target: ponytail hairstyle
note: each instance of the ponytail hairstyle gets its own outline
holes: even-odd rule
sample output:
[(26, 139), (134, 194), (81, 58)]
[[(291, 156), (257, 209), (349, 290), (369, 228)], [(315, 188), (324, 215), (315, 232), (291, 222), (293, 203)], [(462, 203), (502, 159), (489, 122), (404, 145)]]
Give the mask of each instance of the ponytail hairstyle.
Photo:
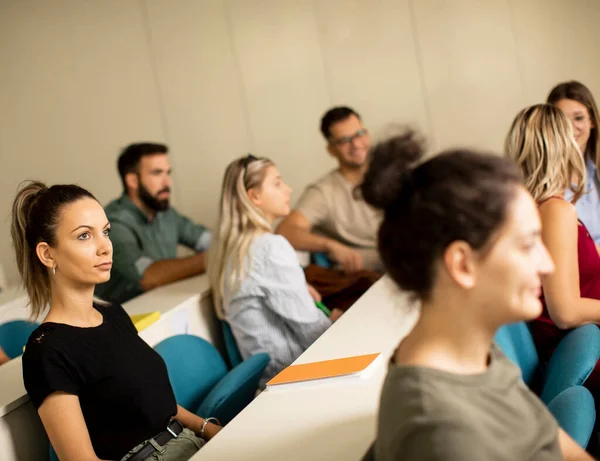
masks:
[(525, 186), (536, 201), (540, 203), (552, 196), (558, 195), (562, 196), (567, 189), (573, 192), (573, 204), (579, 199), (584, 192), (586, 178), (584, 159), (574, 138), (572, 124), (560, 109), (550, 104), (539, 104), (523, 109), (515, 118), (505, 141), (505, 154), (518, 165), (525, 179)]
[(218, 318), (224, 319), (223, 299), (226, 289), (235, 290), (244, 278), (246, 269), (245, 265), (251, 244), (256, 236), (266, 232), (271, 232), (271, 225), (260, 209), (252, 203), (248, 195), (248, 190), (261, 187), (265, 178), (267, 169), (275, 164), (270, 160), (249, 155), (230, 163), (226, 170), (223, 182), (220, 202), (218, 222), (213, 243), (209, 251), (209, 258), (207, 271), (211, 286), (214, 306)]
[(26, 181), (20, 185), (12, 207), (11, 234), (16, 257), (17, 267), (24, 287), (29, 297), (32, 318), (37, 318), (51, 300), (50, 270), (41, 262), (36, 253), (36, 248), (39, 243), (45, 242), (52, 247), (57, 247), (56, 230), (60, 221), (63, 208), (68, 205), (83, 198), (95, 198), (90, 192), (76, 185), (56, 185), (49, 187), (38, 181)]
[(464, 241), (484, 256), (496, 240), (497, 233), (505, 222), (509, 207), (522, 180), (518, 169), (512, 162), (496, 155), (486, 154), (464, 149), (447, 150), (424, 162), (423, 143), (412, 130), (401, 135), (393, 137), (376, 145), (372, 151), (370, 165), (360, 188), (365, 201), (374, 207), (384, 211), (384, 217), (378, 235), (378, 249), (387, 272), (400, 288), (410, 292), (419, 300), (428, 300), (436, 281), (435, 267), (449, 245), (456, 240)]

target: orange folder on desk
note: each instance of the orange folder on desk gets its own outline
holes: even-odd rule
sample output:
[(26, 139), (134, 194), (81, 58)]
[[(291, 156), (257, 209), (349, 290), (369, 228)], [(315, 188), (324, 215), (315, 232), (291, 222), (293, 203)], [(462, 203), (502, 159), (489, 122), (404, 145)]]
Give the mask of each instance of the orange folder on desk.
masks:
[(380, 353), (374, 353), (372, 354), (362, 355), (296, 365), (289, 366), (278, 374), (266, 384), (267, 388), (287, 384), (305, 383), (309, 381), (352, 376), (362, 376), (375, 367), (381, 355)]

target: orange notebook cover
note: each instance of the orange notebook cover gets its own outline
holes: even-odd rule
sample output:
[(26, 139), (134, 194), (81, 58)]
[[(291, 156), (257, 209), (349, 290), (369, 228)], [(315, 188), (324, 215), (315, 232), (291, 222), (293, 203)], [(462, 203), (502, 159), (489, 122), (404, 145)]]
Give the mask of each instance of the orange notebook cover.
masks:
[(373, 365), (381, 354), (379, 353), (370, 354), (316, 362), (289, 366), (282, 371), (267, 383), (267, 387), (295, 383), (346, 376), (360, 375)]

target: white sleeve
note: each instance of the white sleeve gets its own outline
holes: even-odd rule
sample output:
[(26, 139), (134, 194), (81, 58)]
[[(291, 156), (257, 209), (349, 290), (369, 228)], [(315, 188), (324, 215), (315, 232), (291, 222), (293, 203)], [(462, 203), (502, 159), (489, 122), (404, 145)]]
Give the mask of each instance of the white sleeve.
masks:
[(295, 330), (301, 329), (307, 342), (306, 348), (330, 326), (331, 322), (320, 309), (318, 309), (309, 293), (304, 273), (298, 261), (296, 253), (290, 244), (282, 235), (271, 235), (267, 243), (259, 250), (264, 251), (261, 260), (260, 275), (263, 288), (266, 298), (266, 304), (271, 310), (283, 319), (285, 323)]

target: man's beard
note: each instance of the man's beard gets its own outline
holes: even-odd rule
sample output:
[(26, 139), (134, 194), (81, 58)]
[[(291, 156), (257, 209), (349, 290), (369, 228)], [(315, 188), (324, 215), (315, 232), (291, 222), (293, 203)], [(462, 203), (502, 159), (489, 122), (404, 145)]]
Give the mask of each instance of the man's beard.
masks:
[(138, 196), (141, 201), (148, 207), (156, 212), (165, 211), (169, 208), (169, 199), (160, 199), (156, 198), (162, 193), (171, 191), (169, 187), (164, 188), (160, 191), (154, 196), (148, 191), (140, 181), (139, 184)]

